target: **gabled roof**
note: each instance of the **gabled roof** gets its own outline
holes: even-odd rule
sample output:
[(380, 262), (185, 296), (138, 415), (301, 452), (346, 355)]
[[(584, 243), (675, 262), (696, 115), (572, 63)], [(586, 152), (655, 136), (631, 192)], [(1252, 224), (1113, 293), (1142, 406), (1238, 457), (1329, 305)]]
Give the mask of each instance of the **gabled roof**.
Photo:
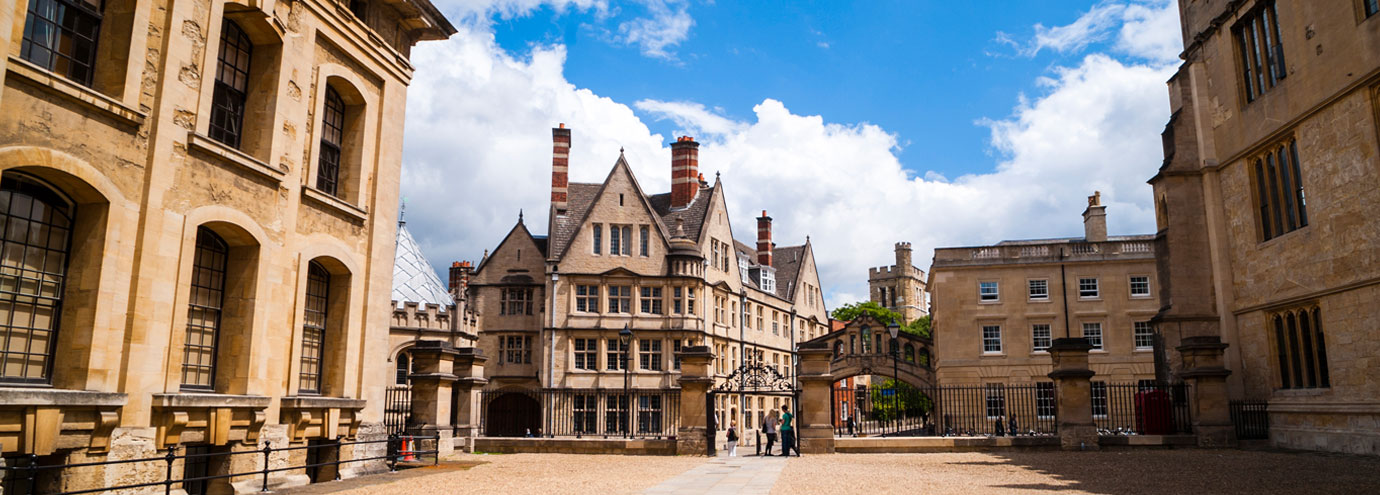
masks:
[[(546, 241), (546, 236), (533, 236), (526, 227), (521, 213), (520, 212), (518, 221), (510, 231), (494, 249), (492, 253), (498, 253), (516, 234), (522, 234), (533, 241), (545, 257)], [(475, 273), (479, 275), (487, 266), (491, 256), (487, 256), (480, 260), (475, 269)]]
[(671, 193), (665, 193), (653, 195), (647, 198), (654, 210), (668, 228), (674, 228), (678, 219), (683, 221), (686, 237), (695, 242), (699, 243), (701, 232), (701, 227), (705, 220), (715, 187), (706, 187), (702, 186), (695, 197), (687, 207), (679, 209), (672, 210), (670, 206)]
[(567, 197), (567, 215), (563, 217), (556, 217), (552, 219), (567, 225), (561, 230), (558, 248), (552, 251), (553, 255), (548, 258), (562, 259), (569, 248), (570, 242), (578, 233), (588, 217), (590, 208), (604, 192), (613, 176), (621, 170), (628, 175), (635, 196), (643, 205), (651, 215), (664, 242), (668, 241), (671, 237), (666, 224), (649, 201), (648, 197), (644, 192), (626, 160), (625, 155), (621, 153), (606, 178), (588, 198), (582, 198), (583, 207), (578, 217), (574, 213), (574, 209), (569, 205), (573, 202), (570, 195), (573, 190), (568, 184)]
[[(773, 249), (772, 267), (775, 271), (775, 295), (783, 300), (794, 301), (796, 283), (807, 245), (798, 245), (796, 246), (778, 246)], [(739, 255), (746, 257), (752, 267), (758, 266), (758, 254), (755, 248), (735, 239), (734, 243), (735, 249)], [(744, 284), (760, 291), (761, 289), (757, 281), (749, 277), (749, 281)]]
[(400, 305), (409, 302), (422, 306), (433, 304), (446, 308), (455, 304), (446, 287), (439, 279), (433, 267), (425, 258), (415, 240), (406, 228), (404, 223), (400, 222), (397, 230), (392, 285), (391, 300)]

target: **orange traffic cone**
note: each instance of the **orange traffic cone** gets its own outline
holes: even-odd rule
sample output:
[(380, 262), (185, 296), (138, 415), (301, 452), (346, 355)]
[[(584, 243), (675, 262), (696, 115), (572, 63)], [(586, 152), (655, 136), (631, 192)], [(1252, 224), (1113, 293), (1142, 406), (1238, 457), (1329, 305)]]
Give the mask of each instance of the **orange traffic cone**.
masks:
[(411, 437), (404, 437), (402, 445), (403, 452), (400, 453), (403, 454), (402, 461), (417, 461), (413, 451), (414, 443), (411, 439)]

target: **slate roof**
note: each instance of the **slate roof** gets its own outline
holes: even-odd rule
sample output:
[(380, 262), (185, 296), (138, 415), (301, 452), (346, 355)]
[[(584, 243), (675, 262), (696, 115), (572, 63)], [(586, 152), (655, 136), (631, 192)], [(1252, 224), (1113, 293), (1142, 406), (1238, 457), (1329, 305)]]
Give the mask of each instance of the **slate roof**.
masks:
[(397, 230), (391, 299), (401, 306), (405, 302), (416, 303), (420, 306), (435, 304), (444, 309), (455, 304), (446, 287), (439, 279), (433, 267), (423, 255), (417, 243), (401, 222)]
[(714, 192), (715, 188), (711, 186), (702, 186), (690, 204), (685, 208), (672, 211), (670, 207), (670, 193), (655, 194), (648, 197), (649, 202), (665, 224), (673, 233), (678, 219), (684, 221), (684, 232), (689, 239), (697, 243), (699, 242), (703, 223), (708, 211), (711, 197)]
[(546, 251), (548, 256), (563, 252), (589, 209), (603, 184), (579, 183), (570, 182), (567, 188), (567, 211), (565, 215), (555, 216), (549, 234), (549, 250)]
[[(776, 273), (776, 296), (787, 301), (793, 301), (796, 281), (804, 256), (805, 244), (795, 246), (776, 246), (773, 250), (772, 263)], [(739, 256), (747, 257), (752, 267), (757, 265), (757, 250), (742, 242), (735, 239), (734, 244)], [(750, 278), (746, 285), (758, 290), (762, 290), (757, 281)]]

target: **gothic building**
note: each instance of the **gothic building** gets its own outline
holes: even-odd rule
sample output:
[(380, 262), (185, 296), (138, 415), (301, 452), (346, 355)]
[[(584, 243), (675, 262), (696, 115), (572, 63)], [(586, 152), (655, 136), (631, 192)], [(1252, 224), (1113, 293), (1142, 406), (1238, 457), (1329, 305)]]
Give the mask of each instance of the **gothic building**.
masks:
[(471, 262), (455, 262), (450, 269), (452, 283), (449, 287), (440, 281), (433, 266), (427, 260), (404, 222), (398, 222), (393, 271), (390, 307), (393, 316), (389, 326), (389, 348), (388, 361), (392, 364), (385, 371), (394, 385), (408, 385), (408, 376), (412, 371), (410, 350), (418, 340), (443, 341), (455, 347), (472, 347), (476, 339), (477, 315), (469, 308), (466, 288)]
[[(570, 418), (538, 418), (537, 390), (623, 390), (625, 376), (634, 390), (655, 391), (677, 388), (679, 363), (674, 354), (686, 345), (708, 345), (714, 353), (713, 371), (721, 381), (746, 361), (763, 363), (788, 376), (794, 360), (793, 344), (828, 332), (828, 323), (811, 243), (778, 247), (772, 237), (772, 218), (765, 214), (756, 219), (754, 243), (737, 242), (728, 214), (726, 188), (718, 179), (706, 184), (698, 170), (698, 143), (685, 136), (671, 144), (671, 192), (656, 194), (645, 193), (621, 153), (601, 183), (574, 183), (567, 180), (571, 130), (562, 126), (552, 130), (554, 146), (550, 213), (545, 236), (532, 232), (522, 218), (473, 272), (468, 284), (472, 307), (479, 316), (479, 347), (490, 357), (485, 369), (489, 384), (484, 406), (487, 435), (533, 432)], [(627, 427), (617, 419), (630, 407), (616, 398), (596, 403), (577, 402), (572, 413), (589, 421), (579, 420), (575, 433), (616, 433)], [(745, 426), (781, 399), (720, 397), (715, 409), (720, 426), (736, 411)], [(670, 406), (639, 397), (633, 407), (647, 418)], [(619, 335), (625, 328), (632, 334), (625, 344)], [(644, 420), (633, 428), (651, 427)]]
[(1277, 447), (1380, 454), (1380, 380), (1376, 379), (1380, 347), (1380, 241), (1380, 115), (1380, 3), (1373, 0), (1207, 2), (1179, 0), (1185, 60), (1168, 83), (1171, 117), (1163, 132), (1164, 163), (1152, 179), (1157, 217), (1162, 308), (1154, 323), (1165, 341), (1170, 376), (1213, 377), (1226, 383), (1216, 401), (1243, 401), (1268, 411), (1268, 440)]
[(895, 265), (869, 268), (868, 277), (870, 300), (901, 314), (905, 324), (929, 314), (929, 294), (926, 287), (926, 275), (924, 271), (912, 265), (912, 250), (909, 242), (898, 242), (895, 246)]

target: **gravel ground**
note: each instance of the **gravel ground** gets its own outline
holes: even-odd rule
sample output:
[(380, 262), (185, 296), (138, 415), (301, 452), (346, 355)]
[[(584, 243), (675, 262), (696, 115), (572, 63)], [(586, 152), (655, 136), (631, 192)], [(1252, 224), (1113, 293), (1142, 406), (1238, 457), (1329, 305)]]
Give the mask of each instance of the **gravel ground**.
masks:
[(540, 454), (471, 455), (458, 454), (449, 459), (485, 463), (465, 470), (455, 470), (338, 492), (342, 494), (359, 495), (388, 494), (429, 495), (479, 493), (488, 494), (594, 494), (637, 493), (708, 461), (702, 457)]
[(917, 493), (936, 494), (1039, 493), (1156, 494), (1181, 493), (1332, 493), (1343, 494), (1380, 493), (1380, 458), (1322, 454), (1255, 451), (1186, 449), (1164, 450), (1115, 451), (1094, 453), (1062, 452), (917, 454), (840, 454), (792, 458), (774, 487), (772, 494), (817, 493)]

